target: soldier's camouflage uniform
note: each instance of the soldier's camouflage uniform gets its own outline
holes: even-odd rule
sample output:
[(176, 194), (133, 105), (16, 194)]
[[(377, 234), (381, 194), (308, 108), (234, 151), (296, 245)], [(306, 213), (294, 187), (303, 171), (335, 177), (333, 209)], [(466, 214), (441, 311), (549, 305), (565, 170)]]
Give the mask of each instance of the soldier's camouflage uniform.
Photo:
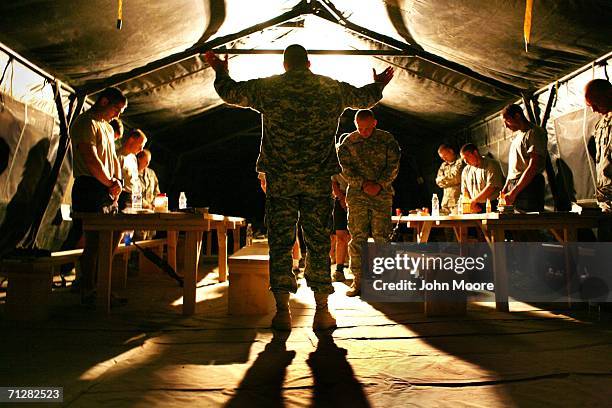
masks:
[[(154, 170), (148, 167), (142, 172), (139, 172), (139, 180), (141, 184), (142, 198), (142, 202), (143, 208), (154, 209), (154, 199), (160, 192), (158, 179)], [(146, 240), (154, 238), (156, 231), (151, 230), (149, 231), (135, 231), (133, 239), (136, 240)]]
[(310, 288), (317, 293), (334, 293), (331, 283), (329, 255), (332, 206), (330, 177), (340, 171), (335, 148), (335, 135), (339, 116), (346, 107), (369, 108), (382, 98), (383, 83), (373, 83), (360, 88), (313, 73), (307, 69), (295, 69), (280, 75), (240, 82), (236, 82), (225, 72), (216, 73), (215, 88), (222, 99), (231, 104), (255, 109), (262, 114), (262, 138), (260, 152), (257, 162), (257, 171), (265, 173), (267, 178), (266, 217), (270, 250), (270, 290), (277, 292), (297, 292), (297, 282), (292, 270), (291, 250), (295, 240), (295, 226), (299, 216), (301, 221), (307, 250), (305, 277)]
[(443, 195), (440, 207), (441, 212), (447, 214), (452, 212), (452, 210), (456, 208), (461, 192), (461, 176), (465, 163), (459, 156), (455, 161), (451, 163), (443, 162), (438, 171), (436, 179), (436, 184), (443, 189)]
[[(351, 273), (358, 278), (361, 276), (361, 253), (362, 247), (367, 241), (370, 231), (376, 243), (387, 243), (391, 229), (392, 201), (394, 192), (392, 184), (399, 171), (400, 153), (399, 145), (391, 134), (385, 131), (375, 129), (370, 137), (365, 138), (356, 131), (344, 139), (338, 150), (338, 155), (342, 170), (342, 176), (347, 180), (349, 185), (346, 198), (348, 213), (348, 227), (351, 238), (349, 244), (350, 266)], [(379, 194), (373, 197), (365, 193), (362, 189), (362, 184), (366, 181), (374, 181), (382, 186)]]
[(594, 137), (596, 145), (596, 159), (597, 189), (596, 196), (599, 205), (604, 212), (612, 212), (612, 113), (609, 113), (600, 119), (597, 124), (594, 133)]

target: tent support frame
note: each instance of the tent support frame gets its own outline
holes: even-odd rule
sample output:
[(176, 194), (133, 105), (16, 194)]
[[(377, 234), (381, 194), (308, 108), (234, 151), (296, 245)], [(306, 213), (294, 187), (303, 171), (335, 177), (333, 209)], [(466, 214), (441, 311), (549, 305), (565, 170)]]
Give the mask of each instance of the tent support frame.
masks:
[(516, 96), (520, 95), (520, 89), (511, 85), (478, 73), (467, 67), (427, 52), (417, 45), (412, 45), (372, 31), (351, 22), (344, 18), (331, 2), (324, 0), (303, 0), (291, 10), (279, 16), (262, 23), (250, 27), (233, 34), (218, 38), (140, 67), (126, 73), (118, 74), (96, 84), (77, 90), (81, 94), (90, 95), (112, 86), (118, 86), (124, 83), (173, 64), (193, 57), (211, 49), (223, 46), (257, 32), (292, 20), (302, 15), (314, 15), (342, 26), (350, 31), (382, 44), (403, 52), (407, 55), (414, 56), (441, 67), (486, 84)]

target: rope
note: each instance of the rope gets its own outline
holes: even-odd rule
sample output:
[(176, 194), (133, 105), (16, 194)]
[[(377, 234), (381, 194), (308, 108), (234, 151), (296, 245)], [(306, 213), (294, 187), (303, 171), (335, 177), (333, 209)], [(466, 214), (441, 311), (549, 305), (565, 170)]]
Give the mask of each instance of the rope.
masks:
[(116, 28), (119, 30), (121, 30), (122, 26), (122, 22), (123, 6), (123, 0), (118, 0), (118, 4), (117, 19)]

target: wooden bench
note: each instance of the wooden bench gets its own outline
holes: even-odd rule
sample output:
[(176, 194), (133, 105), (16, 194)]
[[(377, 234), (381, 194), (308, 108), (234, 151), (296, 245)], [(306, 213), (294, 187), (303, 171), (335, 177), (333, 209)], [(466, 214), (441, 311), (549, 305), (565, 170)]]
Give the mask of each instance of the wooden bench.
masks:
[(274, 300), (272, 294), (269, 289), (269, 252), (267, 243), (263, 242), (244, 247), (230, 256), (228, 261), (229, 271), (228, 312), (233, 315), (243, 315), (266, 314), (273, 310)]
[[(52, 252), (50, 256), (40, 257), (6, 259), (0, 260), (0, 275), (6, 276), (8, 280), (6, 299), (6, 317), (11, 320), (45, 320), (48, 316), (49, 295), (52, 291), (53, 277), (58, 274), (62, 265), (78, 262), (83, 252), (83, 248), (71, 250)], [(125, 288), (127, 276), (127, 265), (130, 252), (137, 250), (136, 246), (120, 244), (115, 252), (113, 274), (117, 276), (118, 287)], [(167, 239), (156, 239), (136, 242), (140, 247), (149, 248), (159, 255), (163, 255), (163, 248), (167, 243)], [(139, 270), (144, 272), (159, 271), (159, 268), (150, 261), (139, 251)]]
[(10, 259), (3, 259), (0, 264), (0, 273), (8, 278), (8, 284), (6, 298), (6, 317), (11, 320), (45, 320), (48, 315), (48, 298), (52, 288), (53, 276), (58, 273), (61, 265), (77, 262), (82, 254), (82, 249), (53, 252), (51, 256), (45, 257)]

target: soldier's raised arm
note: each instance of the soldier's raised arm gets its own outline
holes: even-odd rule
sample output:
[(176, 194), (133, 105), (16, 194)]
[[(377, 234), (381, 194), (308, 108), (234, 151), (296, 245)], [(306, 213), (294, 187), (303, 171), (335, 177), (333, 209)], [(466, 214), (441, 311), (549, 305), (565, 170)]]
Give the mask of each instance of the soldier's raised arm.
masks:
[(220, 97), (227, 103), (243, 107), (249, 107), (257, 109), (261, 108), (261, 80), (257, 79), (253, 79), (248, 81), (236, 81), (232, 79), (229, 73), (227, 54), (222, 61), (213, 51), (207, 51), (205, 57), (208, 64), (215, 70), (216, 76), (214, 84), (215, 89)]
[(373, 106), (382, 99), (382, 92), (385, 86), (391, 81), (394, 71), (392, 67), (388, 67), (378, 75), (373, 68), (373, 76), (374, 82), (359, 88), (344, 82), (340, 83), (342, 97), (344, 106), (356, 109), (366, 109)]

